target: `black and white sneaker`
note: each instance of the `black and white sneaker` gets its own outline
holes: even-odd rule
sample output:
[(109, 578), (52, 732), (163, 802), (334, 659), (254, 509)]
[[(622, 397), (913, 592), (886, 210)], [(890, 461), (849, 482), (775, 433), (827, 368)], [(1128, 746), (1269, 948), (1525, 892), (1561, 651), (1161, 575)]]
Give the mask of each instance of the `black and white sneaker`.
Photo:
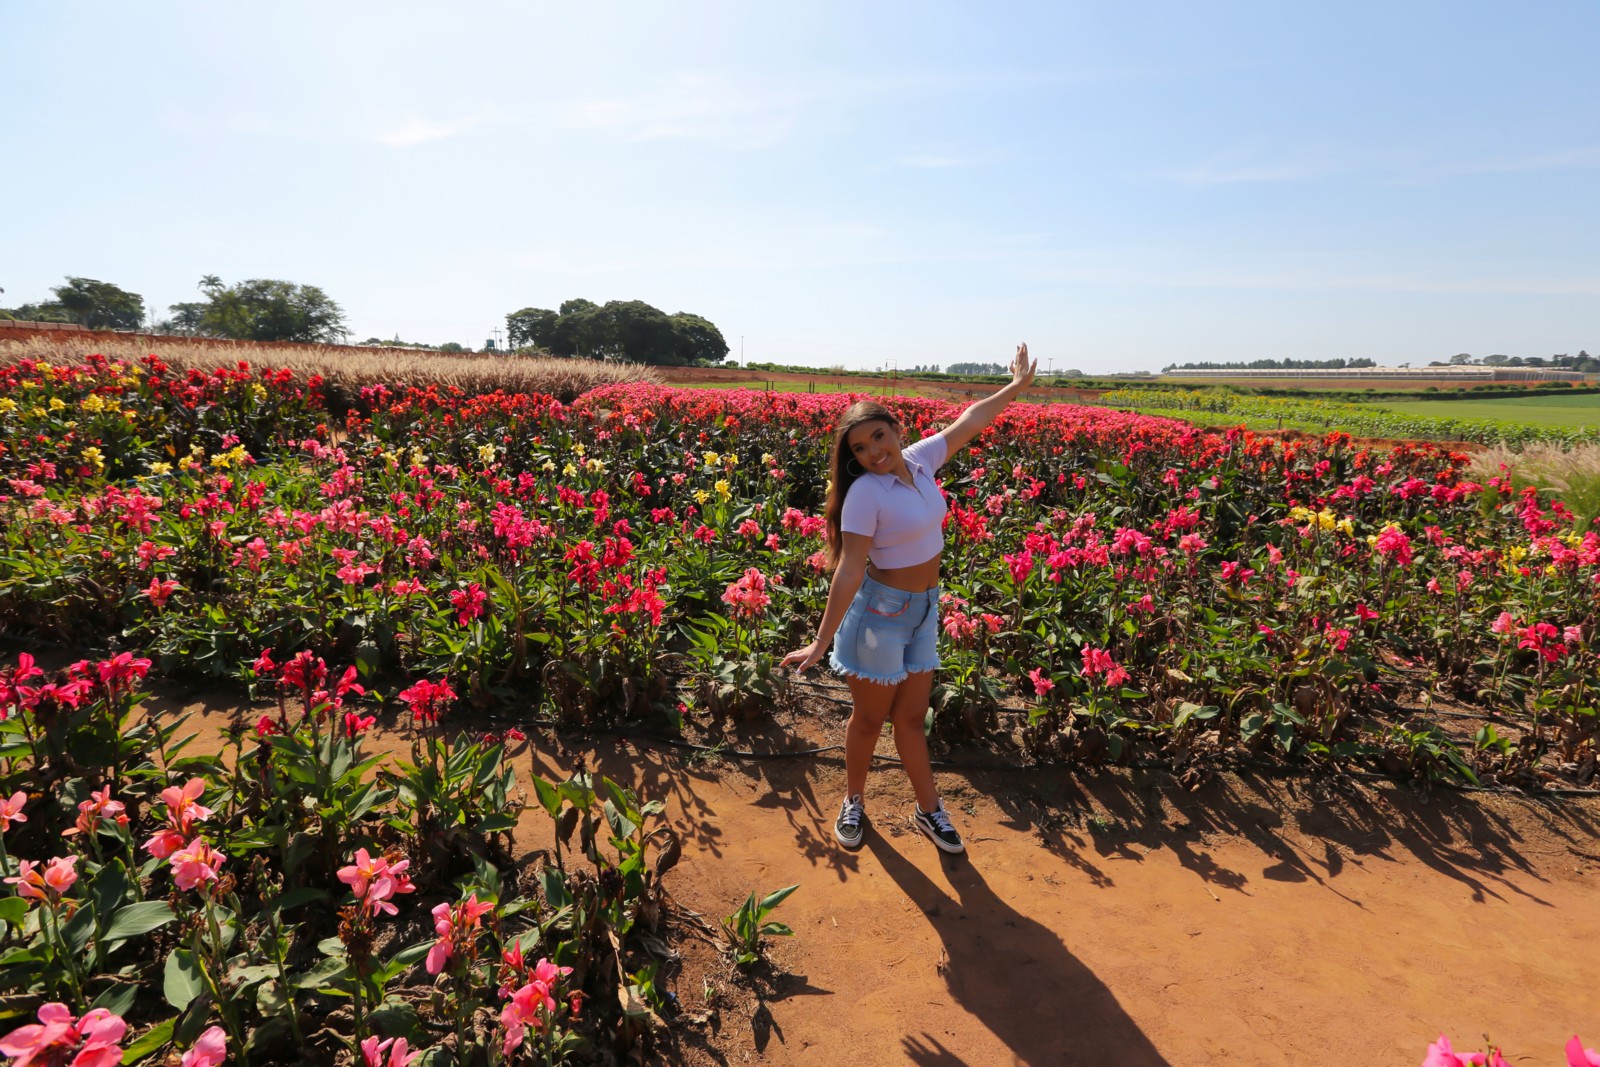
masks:
[(834, 834), (840, 845), (848, 849), (855, 849), (861, 845), (864, 835), (865, 809), (862, 796), (858, 794), (844, 799), (834, 827)]
[(948, 817), (941, 800), (933, 812), (923, 812), (918, 804), (914, 806), (913, 824), (928, 836), (938, 848), (947, 853), (964, 853), (964, 843)]

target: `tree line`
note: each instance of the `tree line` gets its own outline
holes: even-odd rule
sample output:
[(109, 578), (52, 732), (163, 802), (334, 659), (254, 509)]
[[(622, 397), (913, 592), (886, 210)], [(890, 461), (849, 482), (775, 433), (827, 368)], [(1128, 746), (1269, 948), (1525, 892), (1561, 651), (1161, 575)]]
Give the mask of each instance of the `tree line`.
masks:
[(546, 354), (565, 357), (577, 356), (666, 365), (691, 365), (723, 362), (730, 351), (720, 330), (704, 317), (684, 311), (669, 315), (641, 300), (609, 301), (603, 305), (577, 297), (563, 302), (557, 310), (527, 307), (506, 315), (508, 342), (513, 350), (531, 349)]
[[(217, 275), (207, 274), (198, 283), (204, 299), (169, 305), (170, 317), (151, 324), (152, 332), (241, 340), (334, 343), (348, 338), (344, 309), (319, 287), (275, 279), (249, 279), (228, 286)], [(90, 329), (136, 330), (144, 326), (147, 316), (144, 298), (109, 282), (69, 275), (64, 284), (50, 289), (55, 299), (0, 309), (0, 319), (76, 323)]]

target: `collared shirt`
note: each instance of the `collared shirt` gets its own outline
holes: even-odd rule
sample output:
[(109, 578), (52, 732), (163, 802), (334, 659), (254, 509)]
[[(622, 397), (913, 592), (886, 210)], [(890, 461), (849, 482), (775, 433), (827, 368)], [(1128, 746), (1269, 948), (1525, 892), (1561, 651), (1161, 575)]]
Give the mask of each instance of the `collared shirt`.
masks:
[(902, 456), (913, 481), (909, 486), (895, 475), (865, 472), (850, 485), (842, 510), (841, 525), (842, 532), (872, 536), (868, 559), (882, 570), (923, 564), (943, 551), (942, 523), (948, 509), (943, 495), (931, 476), (946, 462), (948, 447), (944, 434), (935, 434), (903, 449)]

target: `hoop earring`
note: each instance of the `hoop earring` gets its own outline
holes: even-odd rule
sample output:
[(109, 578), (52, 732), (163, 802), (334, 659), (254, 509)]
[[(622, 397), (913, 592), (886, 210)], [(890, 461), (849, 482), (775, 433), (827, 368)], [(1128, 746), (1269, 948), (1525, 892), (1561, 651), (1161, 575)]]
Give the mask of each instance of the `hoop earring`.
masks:
[(855, 460), (852, 458), (846, 462), (846, 472), (852, 476), (858, 478), (866, 473), (864, 468)]

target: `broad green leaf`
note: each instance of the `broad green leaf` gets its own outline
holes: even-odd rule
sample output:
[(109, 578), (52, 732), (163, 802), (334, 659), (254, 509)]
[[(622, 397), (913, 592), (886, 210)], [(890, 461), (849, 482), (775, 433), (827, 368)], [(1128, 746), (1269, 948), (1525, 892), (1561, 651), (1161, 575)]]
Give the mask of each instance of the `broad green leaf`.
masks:
[(160, 1022), (129, 1044), (123, 1052), (121, 1063), (125, 1065), (131, 1065), (139, 1062), (165, 1046), (170, 1042), (177, 1018), (171, 1017)]
[(192, 953), (185, 949), (176, 949), (168, 957), (164, 968), (163, 993), (168, 1003), (177, 1010), (183, 1011), (204, 988), (204, 980)]

